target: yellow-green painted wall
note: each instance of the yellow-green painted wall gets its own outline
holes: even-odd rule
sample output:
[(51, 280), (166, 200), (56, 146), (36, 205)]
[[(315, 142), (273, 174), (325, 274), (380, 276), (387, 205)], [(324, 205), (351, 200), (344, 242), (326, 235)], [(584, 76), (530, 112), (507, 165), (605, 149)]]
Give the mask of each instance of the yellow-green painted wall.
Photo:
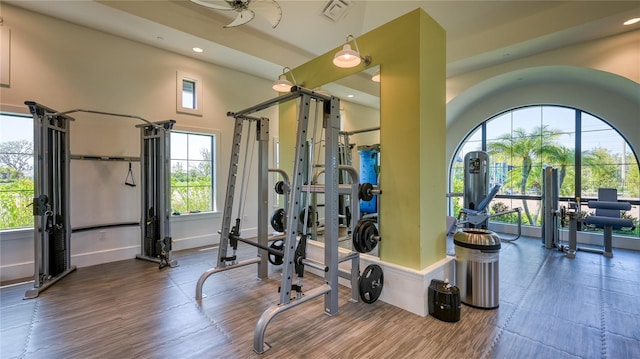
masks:
[[(446, 211), (446, 189), (444, 168), (446, 116), (445, 89), (446, 63), (445, 30), (421, 9), (417, 9), (357, 38), (362, 55), (369, 55), (373, 58), (370, 66), (381, 65), (381, 101), (380, 126), (381, 162), (380, 185), (383, 192), (380, 198), (380, 227), (382, 239), (380, 247), (380, 258), (384, 261), (419, 270), (445, 257), (446, 253), (445, 217)], [(307, 88), (313, 88), (361, 71), (362, 66), (350, 69), (339, 69), (332, 64), (332, 58), (341, 46), (294, 69), (296, 79)], [(295, 144), (296, 116), (295, 104), (291, 102), (280, 107), (280, 132), (281, 164), (292, 164)]]

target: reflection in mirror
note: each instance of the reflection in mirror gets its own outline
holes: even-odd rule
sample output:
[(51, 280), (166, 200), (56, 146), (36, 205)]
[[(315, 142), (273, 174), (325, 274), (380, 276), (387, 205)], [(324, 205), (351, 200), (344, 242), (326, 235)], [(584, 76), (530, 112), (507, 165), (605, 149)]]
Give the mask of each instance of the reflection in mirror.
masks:
[[(361, 185), (366, 182), (372, 184), (374, 193), (379, 186), (380, 155), (380, 102), (379, 98), (380, 84), (371, 80), (380, 67), (376, 66), (333, 83), (326, 84), (317, 90), (340, 98), (340, 164), (353, 167), (359, 175)], [(346, 248), (378, 257), (379, 247), (376, 243), (379, 231), (377, 217), (379, 206), (378, 196), (370, 191), (364, 191), (373, 196), (369, 201), (359, 200), (360, 214), (353, 213), (351, 196), (347, 195), (340, 196), (339, 202), (340, 210), (340, 246)], [(321, 108), (312, 108), (308, 134), (315, 134), (313, 143), (309, 144), (310, 153), (309, 160), (314, 169), (312, 183), (317, 184), (324, 184), (323, 168), (324, 152), (324, 136), (321, 120), (314, 121), (315, 116), (321, 116)], [(320, 194), (311, 194), (312, 213), (317, 214), (317, 218), (311, 221), (311, 229), (312, 239), (322, 241), (324, 195)], [(351, 177), (347, 171), (340, 171), (340, 184), (351, 184)]]

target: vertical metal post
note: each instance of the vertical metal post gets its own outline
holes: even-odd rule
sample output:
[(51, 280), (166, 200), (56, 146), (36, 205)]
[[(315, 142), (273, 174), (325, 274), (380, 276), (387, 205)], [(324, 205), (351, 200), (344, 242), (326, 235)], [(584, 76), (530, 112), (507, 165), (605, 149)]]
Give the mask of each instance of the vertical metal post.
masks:
[(546, 249), (552, 249), (556, 241), (557, 235), (556, 217), (555, 213), (558, 207), (559, 194), (558, 185), (558, 174), (557, 169), (547, 165), (543, 170), (543, 221), (542, 225), (543, 241)]
[(224, 267), (227, 263), (226, 259), (228, 246), (231, 223), (231, 218), (233, 210), (233, 197), (234, 197), (238, 166), (242, 135), (243, 123), (243, 119), (239, 117), (235, 117), (233, 140), (227, 184), (225, 202), (223, 212), (223, 217), (221, 225), (221, 233), (219, 245), (217, 268)]
[(325, 313), (331, 315), (337, 314), (339, 305), (338, 300), (339, 285), (338, 280), (339, 275), (338, 260), (338, 230), (339, 224), (338, 213), (339, 205), (338, 182), (339, 165), (338, 154), (339, 148), (338, 139), (340, 123), (339, 113), (340, 103), (338, 97), (332, 97), (330, 101), (324, 101), (324, 110), (325, 144), (325, 230), (325, 266), (329, 269), (325, 274), (325, 281), (333, 288), (329, 292), (325, 294)]
[(303, 94), (300, 100), (298, 119), (298, 124), (292, 183), (290, 194), (289, 207), (287, 211), (286, 236), (284, 243), (283, 273), (282, 277), (280, 295), (280, 305), (290, 303), (294, 268), (294, 262), (296, 241), (301, 203), (302, 186), (304, 183), (304, 175), (308, 167), (305, 164), (305, 158), (307, 155), (307, 131), (309, 118), (310, 98), (309, 94)]
[[(257, 133), (256, 138), (259, 144), (258, 153), (258, 221), (258, 243), (263, 246), (268, 246), (268, 209), (269, 187), (268, 183), (269, 139), (269, 118), (262, 117), (257, 123), (256, 128)], [(261, 259), (258, 266), (258, 278), (265, 279), (268, 277), (268, 251), (259, 248), (258, 252)]]
[(69, 179), (70, 175), (69, 158), (69, 123), (72, 118), (67, 116), (55, 115), (56, 111), (33, 102), (25, 102), (33, 116), (34, 132), (34, 239), (34, 288), (26, 291), (24, 299), (36, 298), (40, 293), (74, 270), (76, 266), (71, 266), (70, 243), (71, 230), (70, 225)]
[[(172, 259), (171, 226), (170, 222), (171, 210), (170, 166), (170, 148), (171, 130), (175, 123), (174, 119), (166, 121), (158, 122), (153, 125), (148, 124), (135, 126), (141, 128), (141, 154), (140, 158), (141, 174), (141, 250), (137, 258), (162, 263), (164, 259), (171, 268), (177, 266), (177, 261)], [(156, 248), (159, 243), (164, 246), (165, 259), (161, 257), (161, 251)], [(155, 216), (156, 222), (151, 224), (153, 229), (149, 229), (148, 222), (153, 220)], [(148, 212), (153, 209), (152, 215)]]

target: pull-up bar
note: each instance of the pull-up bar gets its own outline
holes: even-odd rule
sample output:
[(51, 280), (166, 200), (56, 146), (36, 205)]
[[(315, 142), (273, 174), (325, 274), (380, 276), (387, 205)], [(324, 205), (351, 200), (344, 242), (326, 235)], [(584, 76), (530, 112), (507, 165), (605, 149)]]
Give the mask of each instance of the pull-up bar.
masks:
[(164, 130), (164, 127), (153, 123), (139, 116), (133, 115), (113, 113), (101, 111), (81, 109), (74, 109), (65, 111), (49, 114), (49, 116), (62, 116), (73, 113), (78, 112), (106, 115), (118, 117), (131, 118), (140, 120), (155, 128)]

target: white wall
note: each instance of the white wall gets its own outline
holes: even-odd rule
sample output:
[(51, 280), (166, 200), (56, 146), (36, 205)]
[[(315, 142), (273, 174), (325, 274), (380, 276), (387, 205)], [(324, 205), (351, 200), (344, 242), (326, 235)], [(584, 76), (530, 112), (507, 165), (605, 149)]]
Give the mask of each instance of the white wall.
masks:
[[(0, 101), (3, 111), (28, 113), (23, 101), (31, 100), (60, 111), (79, 108), (135, 115), (154, 121), (173, 119), (177, 121), (176, 128), (201, 129), (205, 131), (220, 131), (220, 142), (217, 172), (218, 208), (222, 208), (230, 155), (233, 119), (226, 116), (227, 111), (238, 111), (274, 97), (270, 81), (200, 61), (11, 6), (2, 3), (3, 27), (11, 29), (11, 85), (0, 89)], [(71, 161), (71, 205), (72, 227), (136, 221), (140, 220), (140, 189), (124, 186), (128, 164), (111, 162)], [(71, 153), (119, 156), (139, 156), (140, 136), (136, 121), (111, 117), (77, 113), (71, 127)], [(74, 233), (71, 239), (72, 264), (81, 266), (132, 258), (139, 252), (140, 230), (135, 226)], [(0, 282), (33, 275), (33, 239), (32, 230), (3, 233), (0, 242)], [(171, 220), (175, 250), (217, 243), (221, 214), (210, 213), (177, 217)], [(176, 71), (180, 71), (200, 77), (203, 83), (203, 116), (176, 113)], [(277, 107), (256, 114), (271, 118), (270, 135), (277, 138)], [(245, 228), (255, 228), (255, 201), (249, 201), (245, 214), (247, 221)], [(139, 179), (139, 163), (134, 163), (134, 175)]]

